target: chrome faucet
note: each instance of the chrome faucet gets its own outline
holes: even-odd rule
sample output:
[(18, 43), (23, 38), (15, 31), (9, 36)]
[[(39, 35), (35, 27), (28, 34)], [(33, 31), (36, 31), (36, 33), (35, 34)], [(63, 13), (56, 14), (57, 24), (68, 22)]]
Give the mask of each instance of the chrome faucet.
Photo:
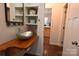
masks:
[(18, 31), (18, 35), (21, 31), (21, 28), (19, 26)]

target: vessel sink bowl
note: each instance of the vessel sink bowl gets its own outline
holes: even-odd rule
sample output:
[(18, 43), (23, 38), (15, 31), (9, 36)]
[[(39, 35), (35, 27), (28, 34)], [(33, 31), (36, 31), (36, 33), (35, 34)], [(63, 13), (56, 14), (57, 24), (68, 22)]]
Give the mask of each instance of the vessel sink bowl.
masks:
[(28, 31), (26, 32), (22, 32), (24, 33), (17, 34), (18, 39), (24, 40), (28, 39), (32, 37), (33, 33), (32, 31)]

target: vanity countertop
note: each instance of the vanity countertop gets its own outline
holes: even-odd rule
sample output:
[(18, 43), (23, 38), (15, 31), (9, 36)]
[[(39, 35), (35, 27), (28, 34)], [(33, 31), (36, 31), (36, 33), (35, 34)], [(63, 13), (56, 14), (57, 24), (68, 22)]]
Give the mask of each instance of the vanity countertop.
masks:
[(33, 45), (37, 38), (37, 34), (35, 33), (33, 33), (33, 35), (30, 39), (26, 40), (24, 40), (14, 39), (0, 45), (0, 51), (4, 51), (8, 48), (10, 47), (14, 47), (22, 49), (25, 49), (31, 47)]

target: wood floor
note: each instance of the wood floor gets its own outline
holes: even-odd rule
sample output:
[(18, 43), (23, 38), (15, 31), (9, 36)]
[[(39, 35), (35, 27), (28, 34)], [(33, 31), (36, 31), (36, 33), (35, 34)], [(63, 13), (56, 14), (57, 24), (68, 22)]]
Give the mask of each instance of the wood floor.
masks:
[(53, 45), (49, 45), (49, 38), (44, 38), (44, 56), (62, 56), (62, 47), (57, 46)]

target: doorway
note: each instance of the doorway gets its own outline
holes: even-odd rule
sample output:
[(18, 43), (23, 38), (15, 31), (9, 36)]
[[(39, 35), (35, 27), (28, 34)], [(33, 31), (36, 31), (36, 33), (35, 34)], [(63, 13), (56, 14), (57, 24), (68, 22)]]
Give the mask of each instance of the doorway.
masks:
[(43, 52), (45, 56), (47, 53), (47, 48), (49, 47), (47, 47), (49, 44), (50, 37), (50, 33), (51, 21), (52, 9), (53, 8), (45, 8), (45, 12), (44, 21), (44, 52)]
[(66, 3), (64, 7), (63, 19), (63, 29), (61, 35), (62, 37), (61, 40), (62, 38), (61, 43), (62, 48), (63, 46), (64, 38), (65, 26), (67, 13), (68, 3)]
[(50, 33), (51, 21), (52, 9), (53, 8), (45, 8), (45, 12), (44, 25), (44, 37), (46, 38), (50, 38)]
[(62, 54), (62, 48), (54, 45), (50, 45), (50, 34), (51, 26), (51, 22), (52, 16), (51, 18), (52, 14), (52, 8), (46, 8), (45, 11), (44, 26), (44, 53), (43, 51), (44, 54), (42, 55), (47, 56), (61, 56)]
[[(64, 30), (65, 30), (66, 13), (67, 13), (67, 7), (68, 5), (67, 4), (64, 4), (64, 9), (62, 8), (64, 12), (63, 12), (63, 15), (62, 16), (63, 16), (63, 21), (62, 21), (63, 26), (62, 27), (63, 28), (60, 36), (61, 36), (61, 43), (60, 44), (61, 46), (58, 46), (58, 45), (50, 45), (49, 41), (50, 41), (50, 34), (51, 32), (50, 32), (50, 29), (51, 29), (51, 19), (53, 18), (51, 16), (52, 16), (52, 10), (53, 8), (45, 8), (46, 11), (45, 11), (45, 19), (44, 19), (44, 52), (43, 53), (44, 53), (44, 55), (49, 55), (49, 56), (61, 56), (62, 55), (63, 47), (62, 46), (63, 46), (63, 41), (64, 41)], [(49, 10), (48, 12), (47, 10)], [(58, 11), (59, 13), (61, 13)], [(62, 5), (62, 4), (59, 4)], [(59, 8), (57, 7), (57, 8)], [(53, 5), (53, 4), (52, 4)], [(58, 6), (58, 5), (57, 5)], [(55, 10), (54, 10), (55, 11)], [(57, 14), (56, 14), (57, 15)], [(59, 15), (60, 16), (60, 15)], [(57, 18), (56, 18), (57, 19)], [(58, 21), (59, 21), (59, 20)]]

